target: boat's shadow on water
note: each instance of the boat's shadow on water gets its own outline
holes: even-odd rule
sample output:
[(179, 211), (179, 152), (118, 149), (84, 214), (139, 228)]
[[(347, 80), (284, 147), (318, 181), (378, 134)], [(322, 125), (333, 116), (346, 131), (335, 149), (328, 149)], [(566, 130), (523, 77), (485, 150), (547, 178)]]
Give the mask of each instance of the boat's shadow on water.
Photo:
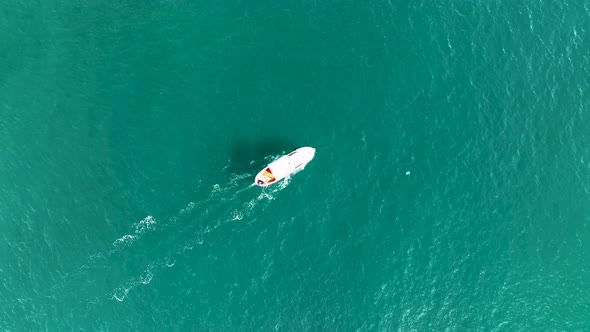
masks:
[(243, 173), (253, 173), (257, 172), (268, 163), (267, 157), (281, 155), (289, 152), (297, 148), (294, 142), (284, 139), (274, 137), (270, 138), (254, 140), (245, 138), (237, 138), (233, 140), (230, 145), (230, 161), (227, 170), (232, 173), (242, 174)]

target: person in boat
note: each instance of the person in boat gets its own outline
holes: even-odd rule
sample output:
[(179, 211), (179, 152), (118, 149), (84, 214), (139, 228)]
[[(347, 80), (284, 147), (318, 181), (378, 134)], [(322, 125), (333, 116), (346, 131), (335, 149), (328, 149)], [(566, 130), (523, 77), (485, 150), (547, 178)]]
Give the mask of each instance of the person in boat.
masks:
[(259, 179), (257, 182), (258, 185), (263, 185), (264, 183), (264, 181)]

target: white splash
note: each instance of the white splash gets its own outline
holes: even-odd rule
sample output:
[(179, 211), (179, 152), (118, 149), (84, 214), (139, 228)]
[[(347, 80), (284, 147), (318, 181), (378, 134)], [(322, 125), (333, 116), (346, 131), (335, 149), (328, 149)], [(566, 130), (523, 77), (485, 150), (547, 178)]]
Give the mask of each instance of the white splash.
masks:
[(185, 215), (191, 212), (194, 208), (196, 204), (193, 202), (189, 202), (187, 206), (179, 211), (180, 216), (181, 215)]
[(133, 278), (126, 283), (122, 286), (115, 289), (111, 297), (112, 298), (122, 303), (128, 295), (130, 291), (139, 285), (145, 285), (149, 284), (152, 280), (154, 275), (152, 271), (153, 267), (153, 264), (150, 264), (146, 270), (137, 278)]
[(149, 284), (153, 278), (153, 274), (148, 268), (148, 271), (147, 269), (141, 277), (140, 275), (140, 282), (145, 285)]
[(113, 244), (115, 246), (125, 245), (129, 245), (135, 241), (136, 237), (132, 235), (128, 234), (126, 234), (120, 238), (116, 239)]
[(136, 240), (141, 237), (142, 234), (149, 230), (153, 230), (155, 228), (156, 220), (151, 216), (149, 215), (143, 219), (139, 222), (134, 225), (134, 234), (127, 234), (115, 240), (113, 243), (114, 247), (121, 246), (126, 246), (132, 244)]
[(138, 223), (134, 225), (135, 227), (135, 233), (138, 234), (142, 234), (146, 232), (147, 230), (151, 230), (155, 228), (156, 221), (152, 216), (148, 215), (147, 217), (142, 220)]
[(124, 302), (123, 301), (127, 296), (131, 288), (132, 287), (120, 287), (115, 290), (114, 294), (112, 294), (112, 298), (115, 299), (120, 302)]
[(243, 218), (244, 217), (242, 212), (237, 210), (233, 210), (235, 211), (232, 211), (232, 216), (231, 221), (242, 220)]

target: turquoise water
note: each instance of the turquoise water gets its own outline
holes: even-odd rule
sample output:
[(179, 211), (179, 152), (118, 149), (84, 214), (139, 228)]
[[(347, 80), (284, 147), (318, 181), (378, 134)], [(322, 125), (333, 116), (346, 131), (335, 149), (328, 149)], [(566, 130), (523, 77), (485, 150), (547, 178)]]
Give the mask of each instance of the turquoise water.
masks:
[[(585, 331), (590, 325), (590, 82), (590, 2), (435, 1), (197, 2), (171, 0), (141, 3), (116, 1), (56, 2), (7, 1), (0, 9), (0, 330), (183, 331)], [(299, 146), (315, 146), (317, 155), (304, 171), (266, 190), (251, 186), (255, 173), (267, 163)]]

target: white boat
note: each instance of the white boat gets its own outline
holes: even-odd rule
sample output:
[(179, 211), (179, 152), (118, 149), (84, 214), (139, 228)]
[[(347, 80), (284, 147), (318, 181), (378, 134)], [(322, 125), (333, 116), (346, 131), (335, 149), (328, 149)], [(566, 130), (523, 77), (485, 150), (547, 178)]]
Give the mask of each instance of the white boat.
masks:
[(282, 179), (304, 168), (314, 157), (315, 153), (315, 149), (310, 147), (303, 147), (295, 150), (287, 155), (285, 155), (272, 162), (258, 173), (253, 183), (261, 187), (265, 187), (277, 182)]

